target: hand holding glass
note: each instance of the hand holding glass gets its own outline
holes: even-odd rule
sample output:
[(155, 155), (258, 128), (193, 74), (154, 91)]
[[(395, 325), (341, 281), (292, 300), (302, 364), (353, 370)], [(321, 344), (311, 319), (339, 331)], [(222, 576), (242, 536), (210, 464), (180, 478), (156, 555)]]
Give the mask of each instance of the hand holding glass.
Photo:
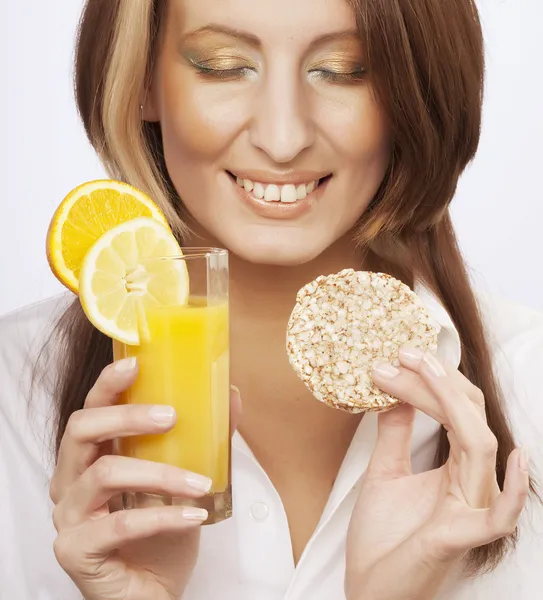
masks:
[[(231, 517), (232, 511), (230, 465), (230, 418), (228, 274), (228, 252), (223, 250), (205, 248), (183, 249), (183, 255), (152, 260), (177, 261), (176, 266), (187, 269), (190, 289), (188, 305), (172, 300), (171, 304), (154, 306), (150, 304), (141, 309), (142, 337), (140, 346), (130, 346), (114, 341), (114, 360), (136, 356), (139, 366), (138, 379), (132, 388), (124, 394), (122, 402), (173, 406), (177, 413), (177, 423), (171, 431), (160, 435), (137, 436), (118, 440), (118, 452), (125, 456), (166, 463), (209, 477), (212, 481), (212, 488), (207, 496), (190, 503), (208, 510), (209, 516), (205, 524), (216, 523)], [(154, 504), (188, 504), (187, 500), (127, 492), (124, 496), (124, 508), (147, 506)]]

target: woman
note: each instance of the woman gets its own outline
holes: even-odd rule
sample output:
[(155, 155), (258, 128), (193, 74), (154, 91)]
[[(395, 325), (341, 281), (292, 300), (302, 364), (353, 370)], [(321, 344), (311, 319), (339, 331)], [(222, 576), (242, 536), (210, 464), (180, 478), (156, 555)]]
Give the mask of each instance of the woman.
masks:
[[(405, 600), (535, 597), (543, 549), (532, 527), (522, 525), (516, 551), (517, 525), (531, 491), (527, 450), (517, 447), (506, 411), (521, 428), (522, 441), (529, 446), (531, 431), (519, 418), (528, 399), (533, 422), (542, 416), (534, 374), (542, 368), (543, 318), (535, 313), (475, 300), (447, 212), (460, 175), (475, 153), (479, 139), (483, 73), (482, 34), (473, 0), (229, 0), (87, 0), (75, 54), (77, 103), (89, 138), (112, 176), (145, 189), (162, 207), (183, 244), (227, 247), (231, 251), (232, 377), (243, 397), (243, 416), (239, 414), (239, 391), (232, 391), (232, 409), (239, 428), (233, 439), (234, 518), (200, 531), (201, 515), (189, 509), (165, 507), (109, 512), (108, 500), (127, 488), (193, 497), (203, 494), (209, 482), (199, 476), (110, 455), (109, 441), (121, 435), (166, 431), (176, 423), (172, 411), (115, 405), (118, 394), (137, 379), (137, 364), (124, 361), (112, 365), (111, 343), (89, 325), (78, 304), (56, 299), (5, 318), (1, 324), (2, 478), (6, 536), (2, 552), (2, 584), (11, 598), (110, 600), (171, 599)], [(399, 371), (383, 364), (372, 373), (378, 386), (406, 401), (402, 407), (380, 416), (356, 416), (329, 409), (313, 399), (289, 367), (284, 348), (285, 327), (297, 289), (315, 277), (348, 268), (387, 271), (415, 289), (440, 327), (438, 360), (404, 348)], [(59, 314), (56, 331), (40, 356), (41, 371), (26, 360), (28, 347), (39, 348)], [(33, 384), (34, 397), (27, 414), (20, 384), (21, 375)], [(50, 431), (57, 441), (51, 466), (44, 444)], [(53, 516), (47, 501), (49, 477)]]

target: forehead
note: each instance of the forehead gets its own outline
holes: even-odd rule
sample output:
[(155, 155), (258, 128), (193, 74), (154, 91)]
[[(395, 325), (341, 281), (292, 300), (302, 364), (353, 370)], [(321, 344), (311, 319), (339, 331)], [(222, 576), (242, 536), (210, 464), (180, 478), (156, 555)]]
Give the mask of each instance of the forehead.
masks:
[(347, 0), (169, 0), (168, 27), (169, 31), (186, 32), (213, 24), (244, 31), (258, 37), (266, 46), (288, 42), (304, 45), (316, 37), (356, 29), (355, 13)]

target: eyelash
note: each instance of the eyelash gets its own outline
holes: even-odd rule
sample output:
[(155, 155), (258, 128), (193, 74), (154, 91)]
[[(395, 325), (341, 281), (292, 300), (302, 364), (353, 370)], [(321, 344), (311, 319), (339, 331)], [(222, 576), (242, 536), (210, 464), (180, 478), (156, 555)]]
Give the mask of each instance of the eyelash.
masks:
[[(255, 70), (249, 67), (242, 67), (231, 69), (215, 69), (201, 65), (193, 65), (199, 75), (205, 78), (222, 79), (220, 80), (233, 79), (238, 80), (243, 78), (243, 76), (249, 74)], [(316, 69), (308, 72), (318, 74), (320, 78), (326, 81), (334, 83), (354, 83), (361, 82), (367, 74), (365, 69), (362, 69), (348, 73), (342, 73), (320, 69)]]
[(199, 75), (205, 78), (222, 79), (220, 80), (231, 79), (242, 79), (244, 75), (254, 71), (249, 67), (242, 67), (230, 69), (215, 69), (201, 65), (193, 65)]
[(334, 83), (357, 83), (362, 81), (365, 77), (367, 73), (365, 69), (360, 69), (356, 71), (345, 73), (338, 72), (321, 69), (316, 69), (309, 72), (312, 73), (317, 73), (321, 79)]

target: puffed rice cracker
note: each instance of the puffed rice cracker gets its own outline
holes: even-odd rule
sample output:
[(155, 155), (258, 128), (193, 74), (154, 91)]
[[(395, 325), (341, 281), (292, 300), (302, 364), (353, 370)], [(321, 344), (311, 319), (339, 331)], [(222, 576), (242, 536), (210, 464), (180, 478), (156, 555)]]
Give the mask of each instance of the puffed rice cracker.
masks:
[(398, 399), (385, 393), (375, 386), (369, 374), (375, 362), (387, 361), (396, 366), (400, 365), (398, 358), (400, 347), (406, 343), (433, 353), (437, 351), (438, 328), (417, 295), (407, 286), (398, 280), (384, 273), (362, 272), (346, 269), (337, 274), (321, 276), (301, 289), (287, 327), (287, 352), (291, 366), (316, 399), (332, 407), (352, 413), (387, 411), (401, 403)]

